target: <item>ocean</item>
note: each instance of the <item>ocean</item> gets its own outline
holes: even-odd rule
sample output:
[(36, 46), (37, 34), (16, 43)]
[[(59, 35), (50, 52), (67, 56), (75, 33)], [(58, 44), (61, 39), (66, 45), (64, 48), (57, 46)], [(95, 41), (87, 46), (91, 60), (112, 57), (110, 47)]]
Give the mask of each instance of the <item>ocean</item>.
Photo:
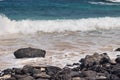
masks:
[[(15, 66), (16, 67), (22, 66), (26, 64), (40, 64), (51, 65), (49, 64), (56, 65), (62, 67), (66, 65), (76, 61), (77, 62), (81, 58), (88, 54), (92, 54), (96, 52), (101, 53), (106, 52), (113, 58), (120, 53), (116, 52), (114, 52), (114, 49), (120, 47), (120, 0), (0, 0), (0, 65), (1, 63), (0, 69), (2, 69)], [(31, 47), (43, 49), (47, 51), (47, 54), (45, 58), (20, 59), (15, 59), (14, 54), (13, 56), (14, 51), (18, 49), (24, 47)]]

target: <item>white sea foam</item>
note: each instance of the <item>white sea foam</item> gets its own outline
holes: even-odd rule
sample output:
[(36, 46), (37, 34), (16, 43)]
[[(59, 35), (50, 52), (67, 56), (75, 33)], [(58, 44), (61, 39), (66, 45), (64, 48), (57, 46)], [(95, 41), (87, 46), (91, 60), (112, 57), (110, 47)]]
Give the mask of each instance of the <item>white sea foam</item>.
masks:
[(108, 0), (106, 1), (116, 2), (120, 2), (120, 0)]
[(102, 5), (120, 5), (120, 4), (113, 3), (101, 2), (88, 2), (91, 4)]
[(29, 33), (33, 33), (38, 31), (49, 32), (57, 32), (72, 31), (88, 31), (102, 29), (108, 29), (106, 30), (111, 29), (120, 28), (120, 17), (112, 17), (96, 18), (81, 19), (71, 20), (73, 19), (69, 20), (21, 20), (17, 21), (15, 20), (11, 20), (5, 16), (0, 16), (0, 34), (15, 33), (25, 33), (25, 34)]

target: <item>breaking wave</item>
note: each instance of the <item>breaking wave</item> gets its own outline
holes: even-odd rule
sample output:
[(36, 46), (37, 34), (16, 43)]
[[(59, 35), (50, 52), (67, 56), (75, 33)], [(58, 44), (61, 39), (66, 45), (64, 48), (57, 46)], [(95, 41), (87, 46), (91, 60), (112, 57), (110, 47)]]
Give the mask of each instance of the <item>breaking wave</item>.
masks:
[(120, 0), (107, 0), (105, 1), (116, 2), (120, 2)]
[(4, 16), (0, 16), (0, 34), (16, 33), (22, 33), (26, 34), (29, 33), (34, 33), (39, 31), (46, 32), (57, 32), (72, 31), (89, 31), (103, 29), (107, 30), (111, 29), (120, 28), (120, 22), (119, 24), (120, 18), (120, 17), (109, 17), (99, 18), (95, 18), (79, 19), (63, 20), (20, 20), (18, 21), (14, 20), (10, 20), (8, 17)]
[(113, 3), (101, 2), (88, 2), (91, 4), (102, 5), (120, 5), (120, 4)]

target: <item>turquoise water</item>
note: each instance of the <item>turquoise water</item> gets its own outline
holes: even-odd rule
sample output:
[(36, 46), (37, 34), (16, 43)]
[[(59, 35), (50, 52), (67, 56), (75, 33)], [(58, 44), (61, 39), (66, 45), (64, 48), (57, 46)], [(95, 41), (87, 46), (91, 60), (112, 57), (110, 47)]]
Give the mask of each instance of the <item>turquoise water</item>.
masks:
[(55, 32), (74, 31), (87, 31), (103, 29), (107, 30), (112, 29), (120, 28), (120, 22), (119, 24), (120, 18), (120, 0), (78, 0), (0, 0), (0, 34), (9, 33), (33, 33), (42, 31), (43, 32)]
[(120, 15), (120, 3), (118, 2), (116, 3), (103, 0), (2, 0), (4, 1), (0, 1), (0, 14), (4, 15), (11, 19), (19, 20), (26, 19), (38, 20), (59, 19), (78, 19), (83, 18), (100, 17), (107, 17), (105, 16), (112, 17), (119, 17)]

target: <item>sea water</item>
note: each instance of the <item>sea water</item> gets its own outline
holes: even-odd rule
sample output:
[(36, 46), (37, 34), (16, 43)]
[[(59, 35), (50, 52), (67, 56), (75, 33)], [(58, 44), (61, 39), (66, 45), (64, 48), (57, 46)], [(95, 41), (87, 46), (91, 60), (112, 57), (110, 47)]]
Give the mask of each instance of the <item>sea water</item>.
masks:
[[(101, 53), (106, 52), (113, 58), (117, 55), (119, 55), (120, 53), (113, 51), (120, 46), (120, 0), (0, 0), (0, 66), (1, 70), (2, 69), (10, 67), (19, 67), (27, 64), (50, 65), (54, 65), (58, 66), (63, 67), (67, 64), (72, 64), (73, 62), (77, 62), (83, 57), (88, 54), (92, 54), (96, 52)], [(14, 51), (20, 48), (24, 48), (25, 47), (31, 47), (43, 49), (47, 51), (47, 54), (45, 58), (20, 59), (15, 59), (14, 54), (13, 56)]]

